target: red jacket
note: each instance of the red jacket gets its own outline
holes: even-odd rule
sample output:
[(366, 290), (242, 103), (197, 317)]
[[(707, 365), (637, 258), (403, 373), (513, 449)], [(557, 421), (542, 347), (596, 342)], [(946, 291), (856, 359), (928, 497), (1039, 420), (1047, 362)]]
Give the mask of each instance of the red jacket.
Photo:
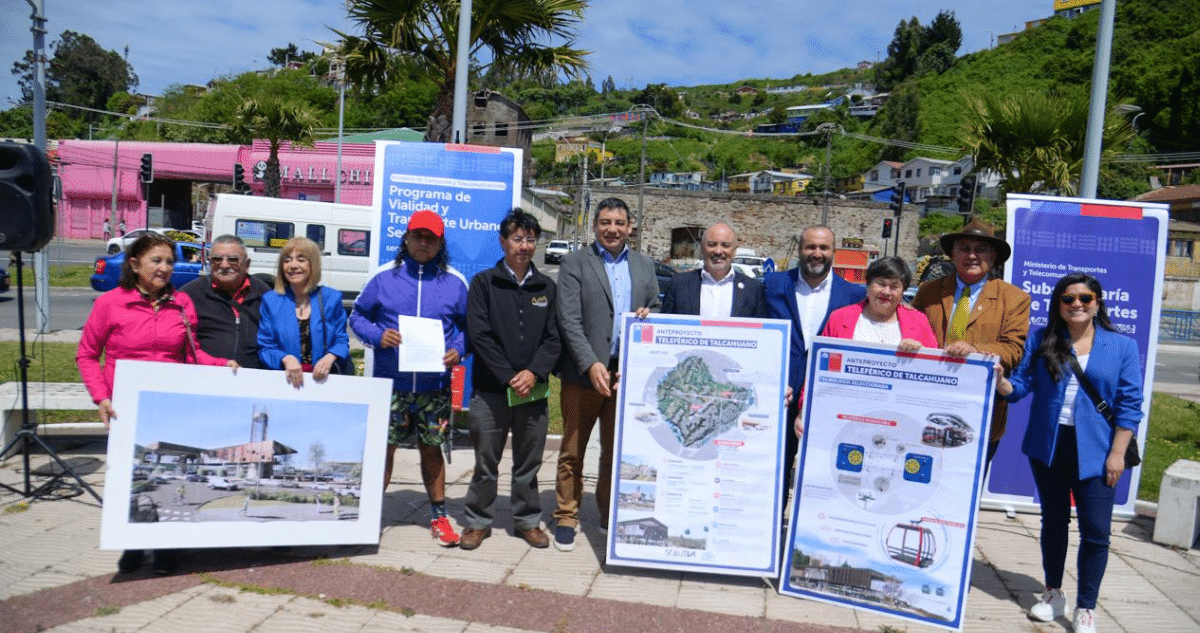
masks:
[[(899, 322), (901, 337), (918, 341), (922, 346), (930, 348), (938, 348), (937, 339), (925, 314), (901, 303), (897, 310), (897, 318)], [(826, 326), (820, 335), (847, 339), (853, 339), (856, 323), (864, 308), (866, 302), (859, 302), (836, 310), (830, 314)]]
[[(224, 366), (228, 361), (208, 354), (198, 347), (194, 334), (198, 321), (194, 306), (189, 296), (177, 290), (156, 312), (150, 303), (137, 290), (118, 287), (100, 296), (96, 301), (83, 329), (77, 352), (77, 364), (86, 386), (95, 403), (111, 398), (116, 360), (125, 359)], [(105, 356), (104, 367), (99, 361), (102, 352)]]

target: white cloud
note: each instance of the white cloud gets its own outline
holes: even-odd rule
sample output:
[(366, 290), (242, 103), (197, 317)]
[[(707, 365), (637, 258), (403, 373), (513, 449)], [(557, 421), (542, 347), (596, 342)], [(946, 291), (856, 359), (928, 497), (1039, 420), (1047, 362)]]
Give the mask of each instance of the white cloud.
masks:
[[(588, 50), (595, 84), (611, 74), (618, 86), (641, 87), (650, 82), (677, 85), (728, 83), (747, 78), (786, 78), (807, 72), (822, 73), (882, 58), (897, 23), (914, 15), (925, 24), (949, 3), (917, 0), (907, 3), (798, 2), (779, 0), (749, 0), (741, 3), (674, 0), (591, 0), (577, 45)], [(50, 44), (67, 28), (91, 36), (105, 49), (120, 51), (129, 45), (129, 59), (140, 79), (139, 92), (159, 93), (172, 83), (201, 84), (216, 76), (266, 67), (269, 50), (295, 42), (301, 49), (319, 50), (315, 41), (331, 41), (335, 35), (327, 27), (348, 28), (341, 0), (259, 0), (251, 2), (108, 0), (45, 0)], [(1050, 0), (1016, 0), (955, 9), (965, 39), (960, 54), (989, 46), (991, 34), (1008, 33), (1052, 12)], [(7, 22), (0, 57), (9, 68), (32, 44), (25, 0), (0, 0)], [(16, 77), (0, 72), (0, 100), (19, 99)]]

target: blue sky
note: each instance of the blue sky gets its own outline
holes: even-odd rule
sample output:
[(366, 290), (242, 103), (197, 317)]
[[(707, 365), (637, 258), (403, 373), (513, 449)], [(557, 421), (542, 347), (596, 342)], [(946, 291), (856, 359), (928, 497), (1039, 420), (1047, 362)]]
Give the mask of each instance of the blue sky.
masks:
[[(618, 87), (642, 87), (649, 82), (679, 85), (729, 83), (748, 78), (786, 78), (807, 72), (822, 73), (883, 58), (898, 21), (915, 16), (926, 25), (941, 9), (953, 9), (964, 33), (961, 54), (989, 47), (993, 36), (1023, 28), (1023, 22), (1051, 15), (1053, 0), (1013, 0), (1001, 3), (971, 3), (957, 6), (945, 1), (913, 0), (908, 2), (820, 3), (777, 0), (710, 1), (661, 0), (649, 5), (643, 0), (594, 0), (586, 13), (577, 46), (589, 50), (594, 84), (611, 75)], [(320, 50), (315, 42), (334, 38), (328, 27), (347, 28), (342, 0), (258, 0), (254, 2), (107, 0), (45, 0), (49, 44), (67, 29), (88, 34), (107, 50), (129, 49), (129, 59), (140, 79), (139, 91), (158, 94), (173, 83), (202, 84), (216, 76), (266, 67), (269, 50), (293, 42), (305, 50)], [(26, 0), (0, 0), (4, 15), (3, 52), (4, 73), (0, 73), (0, 107), (11, 107), (10, 99), (20, 99), (17, 84), (9, 69), (32, 45)]]
[(282, 443), (296, 450), (294, 465), (305, 463), (312, 443), (319, 440), (325, 447), (325, 461), (362, 462), (366, 433), (367, 406), (362, 404), (234, 397), (216, 398), (204, 395), (147, 391), (141, 394), (138, 409), (142, 412), (167, 412), (161, 415), (142, 415), (137, 425), (135, 443), (142, 445), (160, 441), (210, 449), (237, 445), (250, 442), (251, 421), (255, 407), (266, 407), (268, 411), (268, 438)]

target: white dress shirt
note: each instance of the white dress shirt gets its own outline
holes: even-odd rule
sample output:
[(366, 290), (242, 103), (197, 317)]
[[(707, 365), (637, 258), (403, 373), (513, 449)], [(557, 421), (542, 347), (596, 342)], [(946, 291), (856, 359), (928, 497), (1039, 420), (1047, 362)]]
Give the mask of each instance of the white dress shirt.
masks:
[(728, 317), (732, 315), (734, 282), (735, 274), (731, 269), (721, 280), (715, 280), (707, 270), (701, 269), (700, 274), (701, 279), (700, 300), (700, 316), (707, 317)]
[(819, 334), (822, 323), (828, 311), (832, 285), (831, 281), (832, 269), (826, 276), (815, 288), (810, 286), (802, 274), (799, 275), (795, 293), (801, 332), (803, 336), (806, 351), (810, 349), (813, 338)]

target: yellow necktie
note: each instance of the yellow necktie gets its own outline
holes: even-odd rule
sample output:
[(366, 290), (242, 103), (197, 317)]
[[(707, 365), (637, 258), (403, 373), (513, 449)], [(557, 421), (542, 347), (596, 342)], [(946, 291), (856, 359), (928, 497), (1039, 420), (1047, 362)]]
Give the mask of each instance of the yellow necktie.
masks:
[(952, 317), (946, 342), (946, 344), (962, 340), (969, 320), (970, 296), (970, 287), (965, 285), (956, 303)]

